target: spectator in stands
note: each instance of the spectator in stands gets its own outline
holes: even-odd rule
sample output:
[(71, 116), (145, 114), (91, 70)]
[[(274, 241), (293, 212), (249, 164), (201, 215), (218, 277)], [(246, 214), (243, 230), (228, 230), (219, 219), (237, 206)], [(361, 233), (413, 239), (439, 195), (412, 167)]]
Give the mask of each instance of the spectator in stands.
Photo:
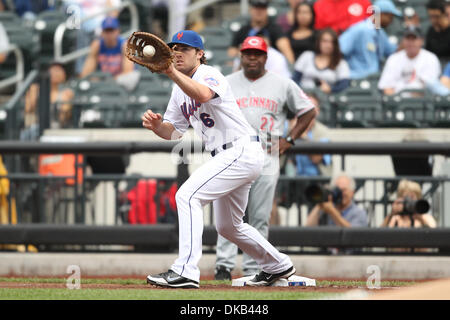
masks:
[(425, 47), (428, 51), (432, 52), (438, 56), (438, 58), (446, 62), (450, 61), (450, 19), (446, 16), (444, 2), (443, 0), (430, 0), (427, 4), (427, 10), (431, 25), (428, 30), (425, 38), (426, 40)]
[(339, 42), (341, 51), (349, 65), (350, 69), (350, 79), (362, 79), (372, 74), (380, 72), (381, 62), (397, 50), (397, 46), (389, 41), (387, 34), (383, 29), (389, 27), (395, 16), (402, 17), (401, 11), (397, 10), (391, 0), (378, 0), (373, 5), (379, 9), (380, 14), (379, 19), (380, 26), (376, 26), (378, 19), (375, 15), (353, 25), (346, 30), (339, 38)]
[(290, 41), (291, 46), (293, 50), (296, 61), (300, 55), (304, 52), (310, 50), (310, 51), (314, 50), (315, 39), (314, 20), (314, 12), (313, 8), (311, 4), (305, 2), (301, 2), (295, 7), (294, 12), (295, 13), (293, 26), (291, 28), (288, 32), (288, 36)]
[[(50, 85), (50, 113), (55, 117), (50, 119), (51, 126), (53, 127), (66, 128), (71, 126), (72, 117), (72, 106), (70, 102), (74, 96), (74, 92), (70, 89), (60, 87), (67, 81), (67, 75), (63, 65), (57, 62), (52, 62), (49, 67)], [(40, 88), (39, 84), (32, 84), (27, 92), (25, 96), (24, 125), (24, 129), (21, 133), (21, 140), (36, 140), (39, 138), (38, 101)]]
[[(151, 0), (152, 6), (152, 23), (151, 32), (161, 37), (161, 38), (165, 38), (169, 32), (174, 32), (178, 30), (184, 30), (186, 26), (187, 22), (187, 15), (185, 12), (190, 2), (194, 2), (197, 0), (176, 0), (172, 1), (162, 0)], [(169, 18), (169, 12), (172, 10), (183, 14), (177, 14), (175, 20), (174, 18), (171, 22)], [(170, 7), (173, 5), (176, 10)]]
[(100, 39), (94, 40), (90, 47), (90, 52), (86, 60), (82, 71), (80, 77), (85, 77), (96, 70), (99, 70), (106, 73), (109, 73), (116, 78), (121, 75), (128, 73), (134, 70), (133, 62), (125, 58), (126, 39), (122, 38), (119, 34), (119, 22), (117, 18), (111, 17), (107, 17), (102, 24), (102, 28), (103, 30)]
[(6, 32), (1, 22), (0, 23), (0, 64), (1, 64), (6, 61), (8, 55), (6, 52), (6, 50), (9, 46), (9, 40)]
[(270, 40), (267, 36), (259, 35), (264, 39), (267, 44), (268, 48), (266, 65), (266, 70), (273, 72), (283, 77), (291, 78), (291, 72), (289, 68), (289, 64), (285, 56), (271, 45)]
[(324, 225), (344, 227), (364, 227), (368, 225), (367, 212), (356, 205), (353, 200), (356, 187), (355, 179), (344, 173), (341, 173), (334, 178), (331, 184), (332, 188), (336, 187), (340, 189), (342, 193), (342, 201), (336, 204), (332, 202), (332, 197), (330, 196), (328, 201), (315, 205), (309, 214), (306, 222), (306, 226), (311, 226)]
[(289, 5), (289, 9), (286, 13), (280, 14), (278, 16), (276, 20), (276, 22), (281, 28), (284, 33), (288, 33), (292, 28), (294, 24), (295, 20), (295, 12), (296, 12), (295, 8), (301, 3), (307, 2), (304, 0), (287, 0), (287, 1)]
[(434, 228), (438, 225), (432, 215), (428, 213), (424, 214), (419, 214), (416, 212), (412, 214), (408, 214), (404, 209), (404, 202), (406, 198), (416, 201), (422, 198), (422, 190), (420, 185), (416, 182), (404, 179), (400, 181), (397, 190), (397, 197), (393, 204), (391, 213), (386, 217), (381, 226), (384, 227), (396, 228), (415, 227), (413, 228), (424, 227)]
[(234, 33), (231, 45), (228, 50), (228, 55), (231, 57), (237, 57), (239, 54), (239, 45), (249, 36), (254, 36), (258, 34), (263, 34), (270, 39), (270, 43), (279, 51), (284, 55), (291, 65), (295, 62), (294, 55), (289, 40), (278, 25), (273, 21), (269, 17), (267, 10), (269, 2), (268, 0), (250, 0), (250, 20), (248, 24), (244, 26), (238, 31)]
[(424, 90), (428, 83), (433, 83), (438, 79), (441, 72), (440, 62), (435, 54), (427, 50), (422, 48), (423, 42), (423, 36), (420, 29), (416, 27), (411, 26), (405, 29), (403, 37), (403, 45), (404, 49), (392, 54), (387, 60), (377, 86), (385, 95), (392, 95), (398, 93), (403, 90)]
[(420, 18), (416, 10), (412, 7), (406, 7), (404, 10), (403, 27), (414, 26), (419, 28), (421, 23)]
[(450, 95), (450, 61), (445, 67), (442, 75), (439, 80), (438, 78), (433, 82), (428, 82), (427, 85), (427, 89), (434, 94), (437, 95), (445, 96)]
[(294, 73), (293, 80), (297, 83), (304, 89), (320, 88), (325, 93), (335, 93), (341, 91), (349, 86), (350, 71), (347, 63), (343, 58), (340, 49), (337, 34), (331, 29), (327, 28), (319, 32), (317, 37), (314, 51), (305, 51), (297, 60), (294, 67)]
[(445, 67), (442, 75), (440, 79), (441, 84), (443, 85), (450, 90), (450, 61)]
[[(36, 15), (43, 11), (48, 10), (54, 9), (54, 5), (51, 4), (51, 1), (45, 0), (11, 0), (10, 3), (10, 7), (21, 17), (25, 19), (34, 20), (36, 17)], [(5, 3), (9, 2), (7, 0)]]
[[(295, 157), (297, 175), (304, 176), (318, 176), (322, 175), (327, 176), (331, 175), (331, 154), (297, 154)], [(311, 122), (309, 126), (295, 143), (298, 145), (302, 143), (302, 141), (312, 141), (329, 142), (328, 135), (328, 128), (315, 118)], [(307, 94), (316, 107), (318, 117), (320, 113), (320, 105), (319, 100), (315, 94)]]
[[(101, 14), (104, 10), (119, 6), (122, 0), (64, 0), (65, 11), (76, 19), (75, 15), (79, 15), (80, 20), (89, 17), (93, 17), (85, 21), (77, 28), (77, 50), (87, 47), (91, 44), (95, 37), (101, 35), (101, 26), (103, 21), (107, 16), (118, 17), (119, 11), (117, 10), (111, 11), (106, 14)], [(86, 57), (83, 56), (76, 60), (76, 74), (81, 74)]]
[(371, 5), (370, 0), (319, 0), (314, 3), (315, 18), (315, 29), (318, 30), (326, 28), (332, 28), (336, 33), (340, 34), (353, 24), (365, 19), (369, 17), (372, 13), (368, 9)]
[(445, 5), (445, 10), (447, 18), (450, 20), (450, 1), (446, 0)]

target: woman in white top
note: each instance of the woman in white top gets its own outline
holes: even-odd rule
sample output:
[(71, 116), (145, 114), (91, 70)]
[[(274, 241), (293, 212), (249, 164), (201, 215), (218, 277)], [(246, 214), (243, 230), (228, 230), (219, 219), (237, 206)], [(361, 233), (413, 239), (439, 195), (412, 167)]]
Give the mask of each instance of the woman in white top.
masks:
[(295, 71), (292, 79), (304, 89), (320, 88), (325, 93), (336, 93), (348, 87), (350, 82), (350, 72), (348, 64), (343, 58), (340, 49), (337, 34), (331, 29), (323, 29), (318, 34), (314, 51), (305, 51), (297, 60), (294, 67)]

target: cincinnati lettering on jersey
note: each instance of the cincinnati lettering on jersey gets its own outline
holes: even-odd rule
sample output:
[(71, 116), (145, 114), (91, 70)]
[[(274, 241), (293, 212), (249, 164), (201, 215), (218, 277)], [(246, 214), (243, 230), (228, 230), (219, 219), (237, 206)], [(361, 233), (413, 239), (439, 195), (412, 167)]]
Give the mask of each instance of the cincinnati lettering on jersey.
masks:
[(190, 99), (190, 102), (188, 106), (185, 101), (180, 107), (181, 110), (184, 117), (189, 121), (190, 116), (194, 114), (194, 112), (198, 110), (200, 108), (201, 104), (201, 103), (194, 100), (195, 99)]
[(277, 112), (278, 104), (276, 101), (267, 98), (257, 97), (244, 97), (242, 98), (238, 98), (236, 101), (240, 108), (245, 108), (252, 107), (263, 108), (267, 110), (271, 111), (275, 113)]

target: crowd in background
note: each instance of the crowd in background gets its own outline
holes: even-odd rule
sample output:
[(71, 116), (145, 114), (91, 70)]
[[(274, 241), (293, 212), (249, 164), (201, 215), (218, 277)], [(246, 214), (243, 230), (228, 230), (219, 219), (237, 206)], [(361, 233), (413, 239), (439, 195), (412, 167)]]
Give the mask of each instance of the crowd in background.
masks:
[[(384, 95), (392, 95), (405, 90), (430, 90), (433, 94), (450, 95), (450, 0), (429, 0), (426, 5), (430, 27), (426, 30), (421, 29), (422, 21), (415, 15), (408, 15), (398, 10), (391, 0), (344, 0), (340, 1), (326, 0), (309, 1), (303, 0), (287, 0), (289, 11), (273, 17), (269, 16), (270, 0), (250, 0), (248, 20), (233, 36), (227, 52), (230, 58), (239, 60), (239, 47), (247, 36), (262, 36), (269, 46), (267, 69), (291, 78), (304, 90), (318, 90), (325, 94), (339, 93), (349, 87), (351, 80), (364, 78), (375, 75), (379, 78), (378, 88)], [(114, 11), (82, 24), (77, 37), (77, 48), (90, 46), (90, 53), (76, 62), (76, 77), (85, 77), (97, 70), (109, 73), (120, 83), (136, 83), (136, 78), (132, 76), (135, 66), (123, 56), (125, 39), (120, 36), (118, 13)], [(367, 213), (353, 204), (354, 182), (348, 175), (336, 178), (333, 183), (341, 188), (346, 199), (338, 209), (344, 212), (343, 219), (334, 219), (337, 215), (333, 214), (336, 206), (331, 203), (326, 203), (313, 207), (306, 224), (315, 226), (324, 217), (328, 217), (325, 224), (345, 226), (367, 226)], [(51, 81), (51, 104), (60, 102), (57, 117), (60, 128), (70, 126), (72, 91), (58, 89), (68, 78), (63, 65), (55, 62), (49, 66)], [(400, 215), (402, 202), (406, 194), (416, 199), (421, 197), (421, 191), (414, 185), (403, 183), (397, 193), (398, 199), (383, 226), (395, 227), (412, 226), (424, 226), (435, 227), (436, 223), (426, 216), (415, 215), (413, 220), (409, 220)], [(297, 155), (284, 161), (294, 167), (294, 174), (310, 176), (330, 175), (331, 155)], [(0, 0), (0, 11), (12, 10), (24, 19), (34, 19), (41, 11), (53, 9), (54, 0)], [(38, 134), (36, 116), (36, 97), (39, 86), (33, 85), (26, 94), (24, 139), (34, 140)], [(81, 9), (82, 16), (88, 16), (110, 6), (117, 6), (122, 0), (64, 0), (65, 9), (71, 5), (78, 5)], [(155, 16), (162, 21), (159, 29), (147, 30), (164, 36), (168, 29), (167, 4), (163, 1), (153, 1)], [(328, 142), (326, 127), (316, 120), (300, 139)], [(400, 21), (402, 32), (397, 43), (392, 40), (386, 30), (396, 19)], [(186, 27), (195, 27), (201, 32), (202, 25), (185, 16), (179, 29)], [(0, 49), (8, 45), (8, 38), (0, 22)], [(380, 16), (374, 15), (372, 5), (379, 9)], [(311, 95), (316, 107), (320, 108), (317, 97)], [(189, 1), (180, 1), (180, 8), (185, 8)], [(0, 64), (5, 61), (6, 55), (0, 53)]]
[[(270, 47), (268, 69), (292, 77), (304, 90), (317, 88), (326, 93), (336, 93), (346, 89), (352, 79), (361, 79), (372, 75), (379, 76), (378, 88), (384, 94), (391, 95), (408, 89), (426, 89), (436, 94), (447, 95), (450, 91), (450, 1), (442, 0), (429, 0), (426, 4), (429, 21), (421, 21), (416, 13), (401, 12), (391, 0), (345, 0), (341, 1), (321, 0), (314, 1), (302, 0), (287, 0), (289, 11), (273, 16), (269, 15), (270, 0), (250, 0), (248, 20), (233, 35), (228, 51), (230, 57), (239, 57), (239, 46), (246, 37), (257, 35), (266, 39)], [(118, 18), (119, 11), (113, 11), (82, 23), (77, 36), (77, 49), (91, 45), (91, 54), (76, 61), (76, 75), (83, 77), (94, 70), (109, 70), (115, 75), (129, 70), (125, 62), (119, 62), (120, 47), (124, 40), (120, 38), (118, 21), (110, 23), (110, 28), (101, 27), (105, 17)], [(16, 14), (24, 19), (35, 19), (40, 12), (54, 9), (55, 1), (49, 0), (32, 1), (28, 0), (0, 0), (0, 10), (14, 10)], [(100, 12), (106, 8), (119, 5), (122, 0), (63, 0), (63, 9), (75, 5), (80, 8), (81, 18)], [(161, 24), (151, 24), (151, 31), (165, 37), (168, 30), (168, 4), (163, 1), (152, 1), (154, 12), (151, 16)], [(404, 31), (397, 40), (391, 39), (385, 30), (397, 19)], [(184, 23), (176, 29), (191, 28), (202, 31), (201, 17), (194, 22), (188, 15), (182, 15)], [(0, 47), (9, 41), (0, 24)], [(177, 1), (181, 11), (194, 1)], [(103, 66), (107, 59), (120, 67)], [(421, 25), (429, 25), (428, 30), (421, 30)], [(5, 59), (4, 54), (0, 58), (0, 63)], [(84, 65), (85, 59), (90, 61)]]

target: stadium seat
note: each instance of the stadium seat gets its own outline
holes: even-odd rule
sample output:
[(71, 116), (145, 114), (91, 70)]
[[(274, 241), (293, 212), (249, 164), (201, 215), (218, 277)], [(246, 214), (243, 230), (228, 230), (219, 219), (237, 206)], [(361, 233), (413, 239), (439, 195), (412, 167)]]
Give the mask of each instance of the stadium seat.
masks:
[(328, 126), (333, 127), (335, 126), (335, 116), (333, 111), (334, 109), (330, 102), (329, 101), (329, 96), (325, 94), (319, 89), (304, 89), (305, 94), (309, 96), (315, 96), (319, 102), (320, 113), (317, 119), (324, 124)]
[(239, 31), (243, 26), (247, 24), (249, 20), (249, 16), (247, 15), (241, 15), (237, 17), (237, 18), (224, 21), (222, 25), (222, 27), (229, 30), (233, 33)]
[[(41, 63), (46, 64), (52, 61), (54, 56), (54, 38), (55, 32), (58, 26), (66, 21), (68, 17), (63, 11), (47, 10), (42, 12), (38, 15), (34, 24), (34, 30), (40, 37), (40, 50), (39, 57), (36, 59)], [(67, 29), (64, 36), (62, 47), (65, 54), (74, 51), (76, 48), (76, 30)]]
[(233, 71), (233, 59), (229, 58), (225, 58), (224, 60), (217, 60), (212, 62), (214, 63), (208, 62), (208, 65), (210, 65), (217, 69), (218, 70), (224, 75), (226, 76), (232, 73)]
[(160, 75), (151, 73), (147, 70), (141, 69), (141, 77), (135, 89), (128, 95), (127, 106), (122, 120), (119, 125), (122, 127), (141, 127), (142, 122), (141, 119), (142, 114), (148, 109), (151, 109), (156, 112), (163, 113), (166, 108), (171, 95), (172, 83), (165, 75)]
[(380, 96), (374, 84), (367, 80), (352, 80), (351, 85), (346, 89), (338, 93), (330, 95), (329, 100), (333, 104), (338, 108), (349, 105), (351, 103), (357, 103), (375, 101), (379, 101), (381, 97)]
[[(385, 127), (412, 127), (414, 128), (427, 127), (433, 118), (433, 107), (429, 96), (427, 92), (419, 90), (406, 90), (391, 96), (383, 96), (383, 122), (378, 126)], [(423, 96), (410, 97), (412, 93), (420, 94)]]
[(0, 21), (4, 26), (6, 29), (8, 25), (11, 25), (23, 22), (22, 20), (16, 13), (8, 11), (1, 11), (0, 14)]
[(206, 49), (205, 52), (205, 56), (207, 60), (208, 64), (212, 65), (217, 64), (221, 65), (220, 64), (224, 61), (230, 60), (230, 58), (228, 55), (226, 47), (225, 49), (220, 49), (212, 50)]
[(205, 27), (200, 33), (205, 46), (208, 50), (227, 49), (232, 39), (232, 33), (230, 29), (219, 27)]
[(434, 106), (433, 115), (432, 127), (449, 128), (450, 126), (450, 95), (448, 95), (443, 97), (441, 96), (436, 96), (432, 98), (433, 104)]
[(355, 127), (366, 128), (375, 126), (382, 121), (382, 116), (383, 116), (381, 103), (368, 101), (364, 102), (349, 103), (348, 105), (339, 107), (336, 111), (336, 123), (337, 127), (350, 128), (350, 127), (355, 128)]
[(271, 1), (269, 6), (268, 9), (268, 15), (271, 17), (277, 17), (284, 14), (290, 10), (290, 7), (287, 1)]
[(75, 90), (75, 97), (72, 102), (73, 108), (73, 115), (74, 127), (104, 127), (109, 128), (120, 127), (120, 122), (123, 118), (123, 113), (127, 106), (127, 93), (124, 88), (117, 84), (114, 80), (94, 81), (90, 81), (86, 78), (78, 81)]

